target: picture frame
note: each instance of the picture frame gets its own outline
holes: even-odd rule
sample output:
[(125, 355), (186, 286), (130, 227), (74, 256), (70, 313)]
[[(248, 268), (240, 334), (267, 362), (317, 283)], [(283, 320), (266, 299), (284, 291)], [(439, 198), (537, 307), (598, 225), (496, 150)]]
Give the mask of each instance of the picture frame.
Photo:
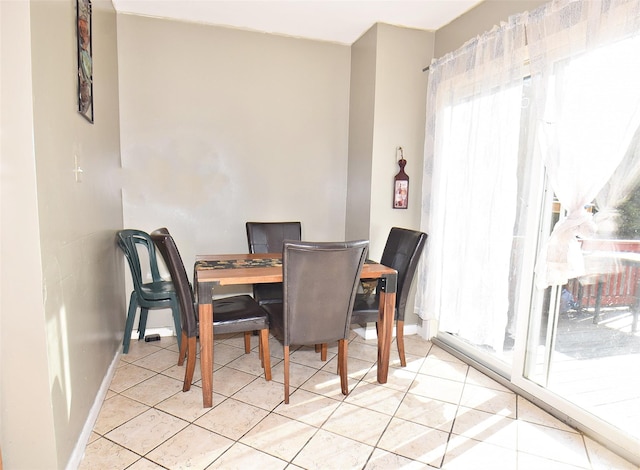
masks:
[(94, 123), (93, 91), (92, 60), (92, 9), (91, 0), (76, 0), (76, 8), (77, 16), (76, 21), (78, 77), (77, 76), (78, 99), (78, 112), (91, 123)]

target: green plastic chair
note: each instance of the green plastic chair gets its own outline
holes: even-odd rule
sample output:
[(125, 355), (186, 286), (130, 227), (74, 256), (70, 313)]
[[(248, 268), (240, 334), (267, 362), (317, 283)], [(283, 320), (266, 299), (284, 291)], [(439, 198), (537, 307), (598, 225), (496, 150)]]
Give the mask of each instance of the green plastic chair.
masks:
[[(179, 306), (177, 294), (172, 282), (165, 280), (160, 276), (154, 243), (146, 232), (133, 229), (126, 229), (118, 232), (116, 237), (118, 246), (122, 249), (129, 264), (134, 287), (130, 299), (123, 341), (123, 355), (128, 353), (131, 336), (137, 309), (140, 306), (140, 315), (138, 329), (139, 333), (138, 340), (144, 338), (149, 309), (171, 309), (173, 317), (178, 344), (180, 347), (181, 337), (181, 327)], [(152, 277), (151, 282), (146, 282), (142, 275), (142, 270), (139, 252), (139, 246), (148, 252), (149, 270)]]

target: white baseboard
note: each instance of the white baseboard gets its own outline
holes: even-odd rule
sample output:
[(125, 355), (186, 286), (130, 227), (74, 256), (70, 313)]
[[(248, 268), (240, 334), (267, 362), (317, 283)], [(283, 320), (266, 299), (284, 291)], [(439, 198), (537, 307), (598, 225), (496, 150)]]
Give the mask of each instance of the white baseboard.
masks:
[(101, 384), (82, 431), (79, 437), (66, 467), (67, 470), (77, 469), (81, 463), (85, 450), (90, 438), (111, 382), (116, 371), (119, 362), (121, 351), (121, 345), (119, 345), (113, 359)]
[[(162, 337), (169, 337), (176, 336), (173, 328), (167, 327), (160, 327), (158, 328), (149, 328), (145, 329), (145, 336), (153, 334), (158, 334)], [(131, 339), (138, 339), (139, 331), (137, 330), (133, 330), (131, 335)]]
[[(367, 328), (360, 326), (352, 328), (357, 334), (366, 340), (375, 339), (377, 338), (377, 335), (375, 323), (368, 323), (366, 327)], [(412, 324), (404, 324), (404, 335), (407, 336), (416, 334), (420, 334), (419, 333), (418, 325)], [(396, 330), (394, 325), (392, 332), (392, 336), (396, 337)]]

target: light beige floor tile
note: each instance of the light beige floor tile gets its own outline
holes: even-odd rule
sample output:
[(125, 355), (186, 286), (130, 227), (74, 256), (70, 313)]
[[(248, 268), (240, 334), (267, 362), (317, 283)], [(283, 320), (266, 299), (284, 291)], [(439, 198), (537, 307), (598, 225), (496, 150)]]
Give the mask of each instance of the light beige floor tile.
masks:
[(462, 395), (464, 384), (460, 382), (422, 374), (417, 374), (415, 379), (408, 392), (437, 400), (449, 402), (454, 404), (458, 404)]
[(164, 468), (159, 465), (144, 458), (142, 458), (129, 467), (127, 467), (127, 470), (164, 470)]
[(455, 434), (514, 450), (517, 448), (517, 430), (518, 428), (516, 420), (499, 414), (487, 413), (476, 409), (466, 408), (461, 406), (458, 411), (455, 419), (455, 423), (452, 432)]
[(122, 392), (122, 395), (150, 406), (153, 406), (175, 394), (182, 390), (182, 382), (172, 378), (162, 375), (156, 375)]
[(257, 450), (240, 443), (236, 443), (210, 466), (206, 470), (220, 469), (223, 470), (245, 470), (250, 469), (271, 470), (278, 470), (292, 467), (287, 467), (287, 462), (268, 454)]
[(423, 357), (427, 356), (433, 345), (430, 341), (426, 341), (418, 335), (404, 335), (405, 350), (405, 354), (409, 354)]
[[(318, 372), (318, 368), (311, 367), (301, 364), (290, 362), (290, 372), (289, 374), (291, 387), (298, 387), (305, 382), (316, 373)], [(272, 367), (272, 381), (284, 384), (284, 363), (283, 361)]]
[(369, 362), (373, 364), (377, 361), (377, 347), (375, 343), (369, 344), (353, 342), (349, 344), (348, 351), (348, 357), (353, 357), (365, 361)]
[[(178, 366), (177, 363), (169, 368), (164, 370), (162, 374), (173, 378), (182, 382), (184, 381), (185, 372), (186, 368), (186, 359), (182, 366)], [(192, 383), (195, 383), (201, 380), (200, 362), (199, 357), (196, 361)], [(177, 353), (176, 356), (177, 359)]]
[(119, 393), (151, 377), (155, 375), (154, 371), (132, 364), (126, 364), (121, 367), (117, 368), (109, 387), (113, 391)]
[(480, 386), (506, 392), (510, 391), (505, 387), (491, 378), (485, 375), (472, 367), (469, 366), (466, 381), (467, 385), (468, 384)]
[(338, 407), (341, 402), (336, 400), (301, 389), (299, 389), (290, 395), (290, 404), (280, 403), (273, 412), (280, 414), (289, 418), (294, 419), (313, 426), (320, 427)]
[[(340, 377), (334, 373), (323, 370), (317, 372), (301, 385), (300, 388), (308, 391), (341, 401), (345, 398), (341, 391), (340, 381)], [(349, 390), (352, 391), (357, 384), (356, 380), (349, 378), (348, 381)]]
[(461, 436), (453, 436), (448, 444), (446, 453), (442, 470), (513, 470), (517, 468), (517, 453), (515, 450), (489, 444), (485, 443)]
[(570, 432), (574, 431), (573, 429), (543, 410), (522, 397), (517, 397), (517, 412), (518, 420), (520, 420), (542, 425)]
[(131, 339), (128, 353), (120, 356), (122, 362), (128, 363), (132, 363), (144, 357), (149, 355), (162, 349), (158, 343), (152, 344), (144, 342), (143, 340), (139, 341), (136, 339)]
[(126, 422), (148, 410), (149, 406), (143, 404), (136, 401), (120, 395), (117, 395), (104, 401), (94, 427), (95, 432), (103, 435)]
[[(517, 465), (518, 470), (538, 470), (542, 469), (547, 470), (582, 470), (589, 469), (592, 467), (580, 467), (566, 463), (547, 459), (539, 456), (528, 454), (520, 451), (517, 456)], [(617, 467), (613, 467), (612, 470)]]
[(232, 345), (215, 341), (214, 342), (214, 364), (225, 365), (234, 360), (244, 355), (244, 347), (242, 342), (240, 347), (236, 347)]
[(384, 431), (391, 420), (391, 416), (369, 409), (356, 406), (346, 402), (341, 404), (338, 408), (322, 426), (322, 429), (373, 446), (375, 446)]
[(462, 364), (443, 360), (433, 356), (432, 356), (425, 359), (419, 371), (419, 373), (433, 376), (456, 381), (463, 382), (466, 380), (467, 372), (469, 368), (466, 364)]
[(92, 431), (90, 434), (88, 441), (88, 443), (89, 443), (93, 442), (101, 437), (100, 435), (95, 432)]
[(468, 408), (472, 408), (508, 417), (516, 418), (516, 395), (512, 392), (506, 392), (474, 385), (466, 384), (463, 391), (460, 405)]
[(458, 406), (453, 404), (413, 394), (407, 394), (404, 398), (397, 411), (395, 416), (399, 418), (444, 431), (449, 433), (452, 429)]
[(249, 354), (243, 354), (237, 358), (228, 363), (227, 366), (256, 376), (264, 376), (264, 370), (262, 367), (258, 351), (253, 351)]
[(397, 418), (393, 418), (381, 438), (378, 447), (387, 451), (401, 455), (407, 458), (437, 467), (439, 467), (444, 456), (448, 438), (448, 433)]
[(402, 367), (399, 363), (396, 365), (394, 364), (395, 367), (401, 367), (406, 370), (417, 373), (423, 365), (426, 356), (421, 356), (410, 354), (405, 352), (406, 366)]
[(178, 356), (175, 352), (163, 349), (137, 360), (134, 364), (141, 367), (157, 372), (161, 372), (177, 364)]
[(310, 470), (323, 470), (332, 468), (346, 470), (363, 468), (372, 452), (374, 447), (323, 430), (319, 430), (310, 441), (294, 459), (293, 463), (303, 468)]
[[(369, 361), (365, 361), (352, 357), (348, 356), (347, 361), (347, 375), (354, 379), (359, 380), (365, 377), (373, 367), (373, 364)], [(321, 369), (327, 372), (332, 373), (337, 375), (337, 356), (335, 356), (324, 365)]]
[(465, 363), (451, 354), (445, 351), (437, 346), (433, 345), (428, 353), (427, 358), (432, 357), (436, 357), (442, 360), (459, 363), (464, 365)]
[(128, 448), (141, 455), (144, 455), (151, 450), (175, 434), (188, 425), (185, 421), (158, 410), (150, 409), (107, 434), (105, 437), (119, 444)]
[[(383, 385), (387, 387), (392, 388), (399, 391), (406, 392), (411, 386), (416, 377), (416, 373), (405, 368), (389, 367), (387, 382)], [(363, 380), (369, 383), (376, 384), (378, 383), (377, 376), (377, 367), (373, 367), (365, 377)]]
[(404, 396), (404, 393), (392, 389), (376, 383), (372, 384), (365, 382), (360, 382), (350, 393), (345, 399), (345, 402), (359, 406), (369, 408), (382, 413), (393, 415), (397, 410)]
[(272, 362), (282, 360), (284, 357), (283, 346), (281, 342), (272, 336), (269, 337), (269, 343), (270, 355), (272, 359)]
[(640, 470), (640, 466), (637, 466), (623, 459), (592, 439), (586, 436), (584, 436), (586, 446), (593, 470)]
[(264, 418), (268, 415), (268, 411), (234, 399), (229, 398), (216, 405), (204, 415), (195, 421), (196, 424), (231, 439), (236, 440), (244, 435)]
[(584, 441), (582, 436), (575, 432), (569, 432), (523, 421), (518, 421), (518, 451), (527, 453), (578, 466), (589, 467), (589, 462)]
[(435, 467), (419, 462), (404, 457), (378, 448), (377, 447), (364, 468), (366, 470), (387, 470), (391, 469), (414, 470), (431, 470)]
[(256, 376), (234, 369), (226, 367), (222, 367), (213, 374), (213, 391), (225, 396), (230, 396), (246, 386), (250, 383), (256, 380)]
[(241, 389), (233, 395), (233, 398), (266, 410), (271, 411), (284, 400), (284, 392), (283, 385), (274, 381), (267, 381), (263, 378), (256, 378), (249, 387)]
[(180, 469), (199, 470), (207, 468), (213, 461), (221, 455), (232, 445), (233, 441), (210, 431), (194, 425), (189, 425), (147, 454), (147, 458), (167, 468), (174, 469)]
[(322, 361), (320, 352), (315, 352), (315, 348), (312, 346), (304, 346), (290, 353), (290, 359), (291, 363), (299, 364), (311, 367), (317, 370), (323, 368), (327, 362), (335, 357), (337, 353), (337, 348), (330, 346), (333, 346), (328, 344), (327, 361)]
[(101, 438), (87, 445), (83, 459), (79, 466), (79, 470), (87, 470), (108, 468), (111, 470), (118, 470), (127, 468), (140, 457), (133, 452), (123, 447), (104, 438)]
[[(178, 392), (155, 406), (156, 408), (182, 419), (186, 421), (193, 422), (211, 409), (203, 407), (203, 400), (201, 387), (193, 386), (188, 392)], [(219, 403), (227, 397), (214, 393), (213, 396), (213, 404)]]
[(273, 413), (269, 415), (238, 441), (258, 450), (262, 451), (286, 461), (291, 461), (307, 442), (316, 432), (317, 428), (308, 425)]

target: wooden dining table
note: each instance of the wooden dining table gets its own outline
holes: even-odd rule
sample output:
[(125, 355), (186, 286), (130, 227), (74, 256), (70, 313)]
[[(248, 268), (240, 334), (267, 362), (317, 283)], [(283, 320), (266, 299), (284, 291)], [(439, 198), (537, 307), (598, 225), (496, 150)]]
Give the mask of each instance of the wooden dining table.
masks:
[[(200, 360), (202, 379), (203, 407), (212, 407), (213, 389), (213, 322), (214, 314), (212, 300), (216, 294), (216, 288), (223, 286), (283, 282), (282, 253), (268, 253), (266, 254), (241, 254), (197, 255), (194, 270), (194, 285), (199, 316)], [(393, 269), (375, 262), (368, 261), (364, 264), (361, 274), (362, 280), (382, 279), (379, 283), (380, 295), (378, 325), (377, 381), (383, 384), (387, 382), (396, 297), (397, 279), (397, 272)]]

